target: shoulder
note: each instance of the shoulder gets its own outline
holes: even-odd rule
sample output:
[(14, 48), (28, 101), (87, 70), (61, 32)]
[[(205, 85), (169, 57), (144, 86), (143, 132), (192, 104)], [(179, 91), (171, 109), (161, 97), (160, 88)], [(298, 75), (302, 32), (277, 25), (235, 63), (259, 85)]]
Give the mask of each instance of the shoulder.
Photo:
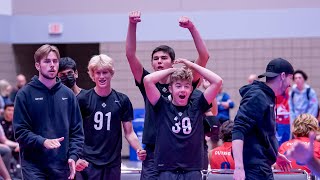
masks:
[(129, 100), (130, 101), (128, 96), (125, 94), (121, 92), (117, 91), (113, 89), (112, 90), (112, 96), (114, 96), (118, 99), (122, 101), (126, 101)]

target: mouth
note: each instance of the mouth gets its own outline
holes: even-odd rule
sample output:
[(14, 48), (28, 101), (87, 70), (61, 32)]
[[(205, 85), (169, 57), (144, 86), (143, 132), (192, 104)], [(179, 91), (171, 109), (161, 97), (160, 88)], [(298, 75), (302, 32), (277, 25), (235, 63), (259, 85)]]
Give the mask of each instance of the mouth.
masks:
[(181, 99), (185, 99), (187, 97), (184, 95), (179, 95), (180, 100)]
[(163, 70), (165, 68), (162, 66), (158, 66), (157, 69), (159, 70)]
[(105, 84), (106, 82), (106, 80), (99, 80), (100, 85), (101, 84)]

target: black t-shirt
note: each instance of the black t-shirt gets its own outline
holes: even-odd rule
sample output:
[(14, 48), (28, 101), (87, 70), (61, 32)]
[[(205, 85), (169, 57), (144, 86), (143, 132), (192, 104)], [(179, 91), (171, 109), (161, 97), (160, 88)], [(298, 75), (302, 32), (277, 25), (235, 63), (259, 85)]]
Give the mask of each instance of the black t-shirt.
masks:
[(159, 171), (176, 170), (201, 170), (203, 166), (204, 149), (203, 136), (204, 138), (203, 115), (210, 106), (203, 95), (202, 95), (189, 102), (187, 106), (182, 107), (174, 106), (167, 98), (161, 97), (153, 108), (155, 113), (156, 118), (157, 132), (155, 156), (156, 165)]
[(83, 120), (83, 124), (85, 137), (85, 143), (83, 153), (83, 158), (92, 163), (96, 165), (106, 165), (109, 167), (120, 165), (121, 161), (122, 136), (122, 132), (121, 121), (131, 121), (133, 118), (133, 108), (131, 103), (129, 99), (126, 95), (116, 91), (112, 90), (108, 96), (104, 97), (99, 96), (94, 90), (95, 89), (91, 89), (82, 93), (77, 96)]
[(1, 124), (3, 128), (5, 135), (7, 138), (8, 139), (12, 141), (15, 141), (13, 129), (12, 124), (12, 122), (9, 122), (5, 120), (3, 116), (1, 116), (0, 119)]
[[(155, 121), (156, 118), (153, 110), (152, 105), (149, 101), (146, 95), (145, 86), (144, 88), (143, 78), (149, 74), (151, 74), (149, 72), (144, 69), (143, 68), (143, 73), (140, 85), (137, 81), (135, 81), (136, 85), (139, 89), (144, 99), (145, 105), (145, 113), (144, 126), (142, 143), (145, 144), (154, 145), (156, 141), (156, 129), (157, 129)], [(169, 88), (169, 84), (164, 84), (156, 83), (157, 88), (160, 92), (163, 97), (167, 97), (170, 95)], [(194, 89), (196, 88), (199, 81), (199, 80), (194, 83), (192, 83)]]

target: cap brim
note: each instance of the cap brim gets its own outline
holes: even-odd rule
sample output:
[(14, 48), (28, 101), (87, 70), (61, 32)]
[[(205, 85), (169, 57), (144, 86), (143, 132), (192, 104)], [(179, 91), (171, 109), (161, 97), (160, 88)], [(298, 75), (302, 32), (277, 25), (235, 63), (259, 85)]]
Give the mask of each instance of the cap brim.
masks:
[(278, 73), (270, 72), (266, 72), (266, 73), (259, 75), (258, 78), (268, 77), (272, 78), (278, 76), (279, 74)]

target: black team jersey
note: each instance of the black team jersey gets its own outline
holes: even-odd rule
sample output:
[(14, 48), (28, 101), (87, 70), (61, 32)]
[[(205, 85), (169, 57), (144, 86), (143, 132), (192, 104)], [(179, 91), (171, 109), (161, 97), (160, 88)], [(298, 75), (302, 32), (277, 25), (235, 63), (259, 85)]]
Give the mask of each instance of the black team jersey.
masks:
[[(152, 105), (149, 101), (146, 95), (145, 86), (144, 88), (143, 78), (149, 74), (151, 74), (149, 72), (144, 69), (143, 68), (143, 73), (140, 85), (136, 80), (136, 85), (139, 89), (143, 97), (145, 104), (145, 113), (144, 126), (142, 143), (144, 144), (155, 145), (156, 139), (156, 128), (157, 130), (155, 119), (156, 119)], [(164, 84), (156, 83), (157, 88), (160, 92), (163, 97), (167, 97), (170, 95), (169, 88), (169, 84)], [(194, 89), (195, 89), (199, 81), (198, 79), (198, 81), (192, 84)]]
[(204, 145), (203, 140), (204, 135), (203, 120), (203, 114), (207, 111), (210, 106), (202, 94), (189, 102), (187, 106), (175, 106), (167, 98), (161, 97), (153, 108), (156, 116), (157, 136), (156, 142), (155, 157), (156, 165), (159, 171), (182, 170), (203, 170)]
[(122, 125), (121, 121), (131, 121), (133, 118), (133, 108), (131, 103), (129, 99), (126, 95), (116, 91), (112, 89), (111, 93), (108, 96), (104, 97), (99, 96), (94, 90), (95, 89), (91, 89), (81, 93), (77, 96), (83, 120), (84, 133), (85, 137), (85, 143), (83, 153), (83, 158), (92, 163), (96, 165), (104, 165), (111, 167), (116, 166), (121, 164), (122, 133)]

